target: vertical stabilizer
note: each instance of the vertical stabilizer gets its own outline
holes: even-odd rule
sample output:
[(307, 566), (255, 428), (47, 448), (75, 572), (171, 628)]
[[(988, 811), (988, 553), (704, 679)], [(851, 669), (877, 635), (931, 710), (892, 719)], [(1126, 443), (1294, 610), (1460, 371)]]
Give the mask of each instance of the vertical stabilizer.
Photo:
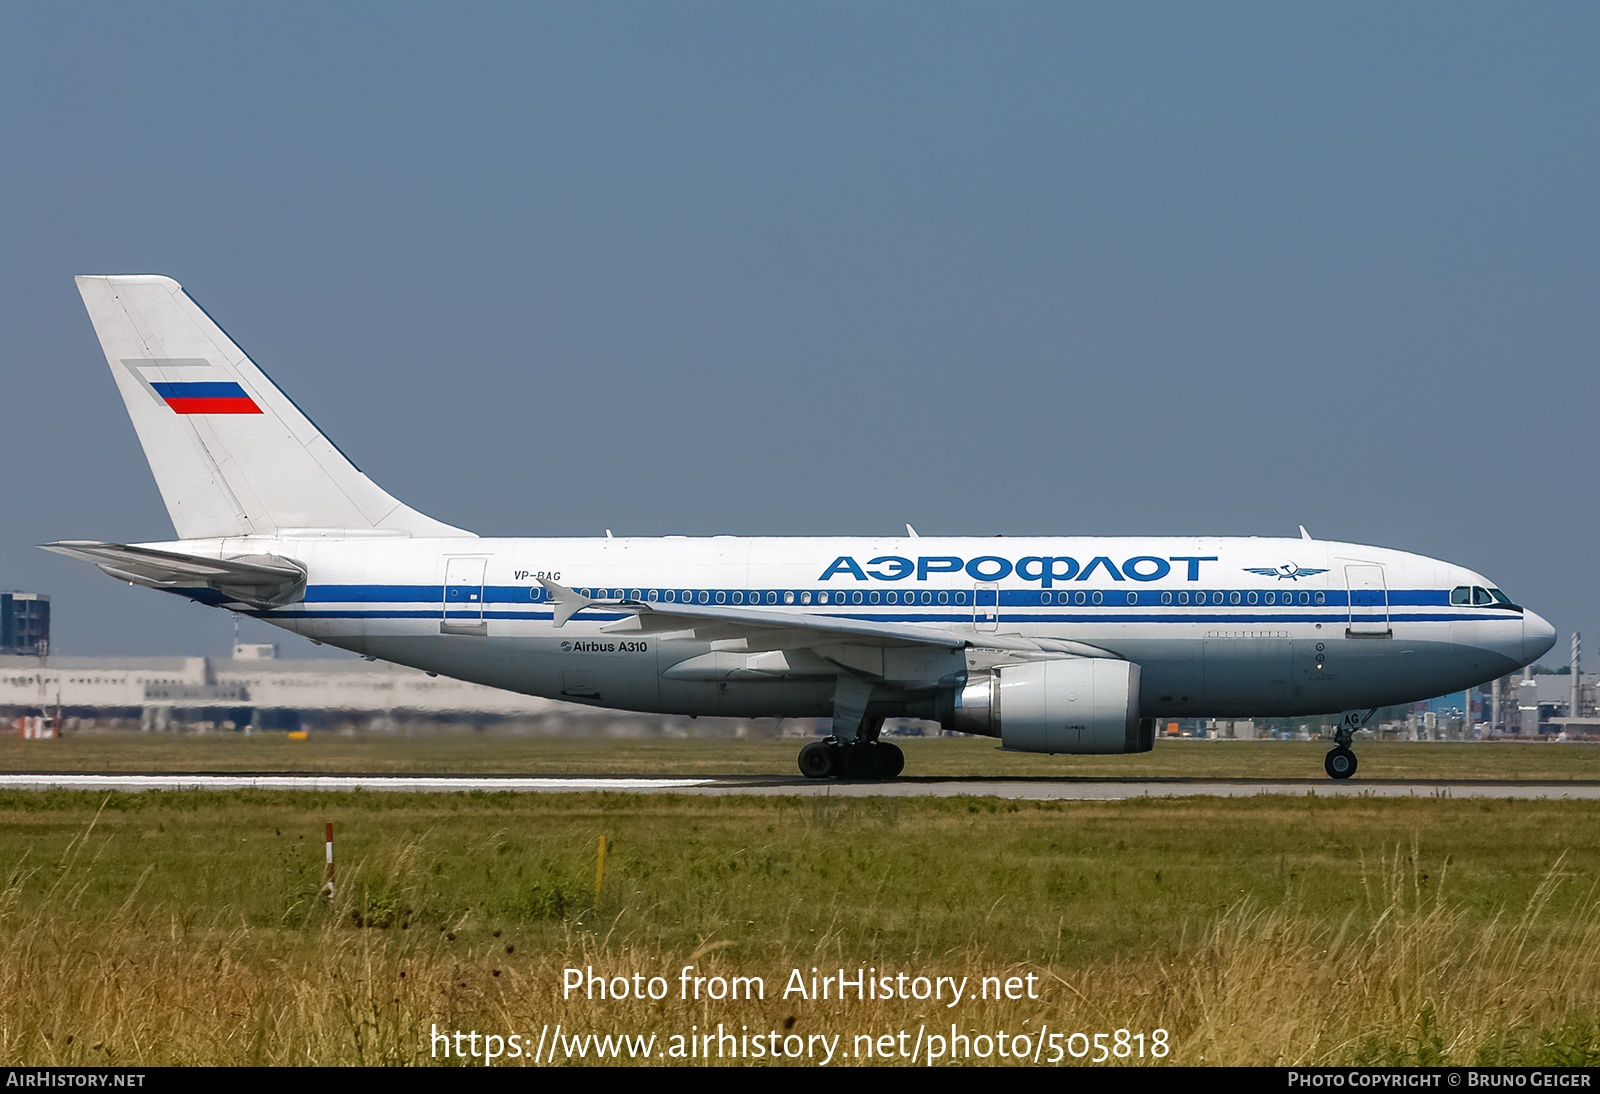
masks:
[(172, 279), (158, 275), (79, 276), (76, 282), (180, 539), (279, 534), (289, 530), (389, 531), (417, 536), (468, 536), (472, 533), (441, 523), (399, 502), (360, 472)]

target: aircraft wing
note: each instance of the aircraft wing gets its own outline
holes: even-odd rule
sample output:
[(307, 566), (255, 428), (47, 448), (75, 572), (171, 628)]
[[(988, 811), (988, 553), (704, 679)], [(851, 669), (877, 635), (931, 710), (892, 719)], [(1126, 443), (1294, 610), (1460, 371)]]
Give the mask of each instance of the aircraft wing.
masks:
[(222, 595), (219, 603), (237, 603), (257, 608), (280, 606), (298, 600), (304, 591), (306, 568), (295, 560), (273, 555), (256, 555), (224, 560), (122, 544), (91, 541), (62, 541), (41, 546), (46, 550), (91, 562), (113, 578), (156, 589), (180, 589), (209, 588)]
[(646, 631), (693, 630), (700, 637), (746, 637), (752, 647), (780, 648), (801, 646), (822, 647), (844, 644), (883, 647), (895, 646), (946, 649), (983, 649), (1070, 656), (1114, 658), (1119, 655), (1089, 644), (1067, 640), (987, 633), (940, 624), (907, 624), (855, 619), (808, 612), (720, 605), (703, 605), (589, 598), (547, 579), (540, 580), (555, 602), (554, 624), (559, 627), (585, 608), (633, 614)]

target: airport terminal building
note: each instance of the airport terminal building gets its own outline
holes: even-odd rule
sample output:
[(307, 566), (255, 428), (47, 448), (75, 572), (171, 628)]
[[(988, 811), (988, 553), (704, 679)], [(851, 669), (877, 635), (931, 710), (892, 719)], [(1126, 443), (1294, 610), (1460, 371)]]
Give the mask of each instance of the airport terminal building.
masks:
[(596, 713), (586, 708), (467, 683), (400, 666), (356, 658), (281, 660), (271, 644), (236, 645), (231, 661), (197, 657), (76, 657), (0, 656), (0, 709), (10, 721), (30, 716), (58, 718), (68, 727), (85, 720), (125, 724), (132, 721), (148, 731), (188, 728), (243, 729), (249, 727), (279, 729), (380, 728), (414, 722), (527, 722), (555, 732), (574, 719), (593, 719)]

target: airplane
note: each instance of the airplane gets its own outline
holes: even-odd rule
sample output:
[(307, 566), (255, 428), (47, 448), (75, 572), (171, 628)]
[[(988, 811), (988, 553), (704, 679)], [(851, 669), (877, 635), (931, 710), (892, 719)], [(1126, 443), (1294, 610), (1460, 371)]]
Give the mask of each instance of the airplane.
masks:
[(1352, 737), (1377, 708), (1467, 689), (1531, 664), (1555, 644), (1554, 628), (1470, 569), (1396, 550), (1300, 537), (922, 537), (786, 538), (714, 537), (485, 539), (407, 507), (363, 474), (172, 279), (158, 275), (80, 276), (76, 282), (175, 528), (176, 540), (146, 543), (59, 541), (44, 548), (91, 562), (112, 577), (239, 613), (347, 651), (485, 685), (593, 706), (666, 714), (830, 719), (830, 735), (801, 748), (798, 768), (808, 777), (892, 778), (904, 770), (902, 751), (879, 735), (886, 718), (930, 719), (951, 730), (999, 738), (1002, 749), (1051, 754), (1121, 754), (1151, 750), (1158, 719), (1343, 715), (1324, 768), (1336, 780), (1356, 774)]

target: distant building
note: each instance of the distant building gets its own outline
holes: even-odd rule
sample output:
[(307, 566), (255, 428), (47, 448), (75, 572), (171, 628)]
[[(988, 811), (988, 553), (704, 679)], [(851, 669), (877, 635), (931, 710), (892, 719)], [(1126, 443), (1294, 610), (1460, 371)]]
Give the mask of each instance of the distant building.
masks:
[(184, 728), (282, 729), (352, 727), (393, 730), (405, 724), (513, 722), (536, 725), (541, 732), (666, 733), (679, 736), (720, 735), (730, 730), (708, 718), (691, 730), (691, 719), (672, 716), (626, 714), (505, 691), (382, 662), (353, 659), (279, 660), (273, 644), (240, 644), (229, 661), (197, 657), (42, 657), (0, 656), (0, 723), (11, 729), (23, 728), (27, 718), (57, 718), (69, 731), (81, 720), (135, 722), (143, 729), (160, 731)]
[(65, 716), (139, 718), (148, 729), (195, 721), (296, 727), (315, 713), (356, 717), (378, 713), (423, 717), (523, 717), (543, 715), (566, 705), (476, 685), (390, 664), (353, 659), (278, 660), (271, 644), (241, 645), (230, 662), (201, 657), (0, 657), (0, 707), (12, 715), (62, 712)]
[(50, 598), (42, 594), (19, 592), (0, 593), (0, 656), (26, 656), (41, 657), (48, 654), (50, 631)]

